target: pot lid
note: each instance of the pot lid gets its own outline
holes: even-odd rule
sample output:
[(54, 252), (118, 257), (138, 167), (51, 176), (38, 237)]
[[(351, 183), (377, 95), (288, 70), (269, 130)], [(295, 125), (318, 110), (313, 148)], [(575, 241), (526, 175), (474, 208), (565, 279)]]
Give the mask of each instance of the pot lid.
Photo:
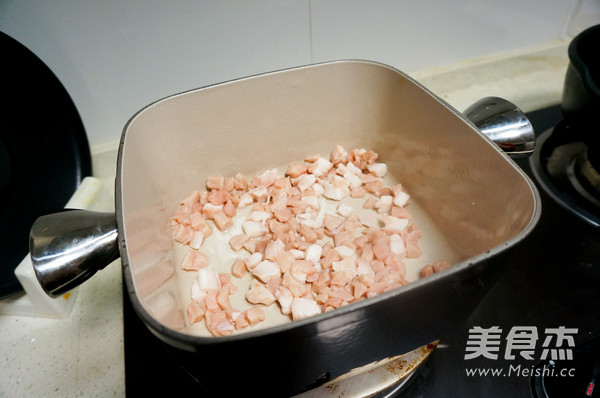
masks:
[(76, 108), (67, 92), (58, 79), (40, 59), (25, 47), (4, 33), (0, 32), (0, 77), (2, 81), (2, 91), (0, 105), (0, 251), (0, 299), (23, 290), (13, 272), (16, 267), (28, 253), (29, 230), (33, 222), (38, 216), (63, 208), (85, 176), (91, 175), (91, 157), (84, 127)]

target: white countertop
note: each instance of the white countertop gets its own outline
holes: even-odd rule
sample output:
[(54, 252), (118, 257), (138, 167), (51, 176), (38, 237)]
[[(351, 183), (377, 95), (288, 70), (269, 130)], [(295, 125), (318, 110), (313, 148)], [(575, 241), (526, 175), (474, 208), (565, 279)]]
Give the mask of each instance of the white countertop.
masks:
[[(80, 396), (125, 396), (125, 386), (121, 262), (117, 260), (101, 271), (79, 288), (74, 309), (66, 319), (52, 319), (7, 315), (0, 315), (0, 329), (2, 333), (0, 348), (2, 370), (0, 374), (0, 397), (19, 397), (42, 396), (49, 397)], [(527, 112), (560, 102), (564, 78), (568, 63), (567, 50), (568, 42), (553, 42), (543, 46), (501, 55), (423, 71), (407, 71), (409, 75), (460, 111), (479, 99), (488, 96), (498, 96), (509, 100)], [(103, 195), (108, 198), (104, 205), (108, 211), (114, 210), (114, 181), (116, 166), (116, 155), (118, 143), (100, 148), (92, 148), (94, 176), (103, 182)]]

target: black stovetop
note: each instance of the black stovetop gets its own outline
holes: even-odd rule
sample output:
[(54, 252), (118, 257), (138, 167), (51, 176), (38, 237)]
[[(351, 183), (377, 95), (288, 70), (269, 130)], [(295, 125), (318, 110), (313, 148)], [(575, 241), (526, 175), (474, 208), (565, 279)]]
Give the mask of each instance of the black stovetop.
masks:
[[(506, 266), (502, 275), (463, 327), (443, 338), (426, 363), (422, 365), (400, 397), (440, 397), (449, 396), (472, 397), (530, 397), (532, 378), (524, 374), (540, 363), (542, 342), (546, 328), (578, 328), (573, 338), (578, 346), (600, 335), (600, 245), (597, 239), (599, 232), (570, 215), (558, 205), (540, 188), (542, 203), (542, 217), (536, 229), (514, 252), (514, 256)], [(165, 346), (149, 332), (133, 311), (128, 298), (124, 293), (124, 315), (126, 390), (128, 394), (190, 392), (202, 397), (202, 391), (193, 379), (181, 368)], [(502, 336), (497, 359), (491, 359), (481, 356), (467, 360), (465, 356), (470, 329), (476, 327), (487, 329), (496, 326), (500, 328)], [(515, 359), (505, 359), (506, 337), (510, 330), (516, 327), (535, 327), (539, 335), (532, 361), (521, 358), (517, 350)], [(543, 132), (556, 124), (561, 118), (560, 107), (556, 106), (528, 114), (537, 133)], [(493, 369), (504, 369), (505, 376), (466, 375), (468, 369)], [(518, 164), (531, 176), (528, 160), (519, 160)], [(515, 374), (518, 368), (521, 374)]]

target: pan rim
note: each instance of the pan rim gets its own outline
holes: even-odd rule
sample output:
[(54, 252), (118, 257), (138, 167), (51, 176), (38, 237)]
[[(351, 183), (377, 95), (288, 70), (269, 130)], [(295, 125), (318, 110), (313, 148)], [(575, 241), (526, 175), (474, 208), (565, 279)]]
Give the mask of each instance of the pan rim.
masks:
[[(403, 72), (389, 65), (374, 61), (359, 59), (344, 59), (309, 64), (262, 73), (196, 88), (170, 95), (152, 102), (137, 112), (128, 120), (123, 129), (117, 155), (117, 166), (115, 182), (115, 202), (119, 247), (121, 253), (122, 269), (128, 295), (136, 312), (152, 332), (160, 338), (179, 348), (194, 352), (197, 347), (234, 342), (274, 334), (285, 333), (295, 329), (314, 326), (323, 321), (342, 317), (367, 307), (413, 291), (433, 282), (458, 274), (480, 263), (495, 257), (513, 247), (524, 239), (533, 231), (541, 216), (541, 198), (536, 186), (523, 170), (488, 138), (479, 131), (472, 122), (444, 100)], [(246, 331), (228, 336), (198, 336), (171, 329), (160, 322), (149, 313), (141, 302), (135, 290), (125, 238), (122, 198), (122, 177), (123, 155), (129, 126), (142, 114), (158, 104), (167, 100), (193, 92), (209, 89), (263, 76), (341, 63), (370, 64), (390, 69), (405, 78), (431, 96), (459, 118), (467, 123), (472, 130), (486, 140), (518, 173), (530, 189), (533, 205), (530, 219), (523, 229), (509, 239), (489, 249), (466, 260), (457, 263), (448, 269), (425, 278), (417, 280), (399, 288), (378, 295), (368, 299), (360, 300), (340, 308), (300, 320), (256, 330)], [(345, 325), (352, 324), (346, 321)]]

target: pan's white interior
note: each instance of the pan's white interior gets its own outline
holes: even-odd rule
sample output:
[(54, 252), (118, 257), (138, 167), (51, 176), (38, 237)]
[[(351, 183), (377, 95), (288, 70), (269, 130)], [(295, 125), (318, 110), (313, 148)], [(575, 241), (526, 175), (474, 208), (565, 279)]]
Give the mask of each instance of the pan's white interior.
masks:
[[(411, 210), (425, 235), (421, 242), (424, 254), (419, 260), (407, 262), (411, 279), (422, 265), (442, 257), (456, 263), (485, 252), (514, 237), (528, 225), (534, 213), (535, 201), (530, 187), (519, 171), (488, 141), (446, 105), (396, 70), (379, 64), (357, 61), (345, 61), (311, 66), (267, 74), (183, 93), (158, 102), (142, 110), (127, 126), (121, 154), (121, 205), (127, 253), (137, 294), (145, 308), (166, 326), (194, 334), (203, 334), (202, 325), (188, 326), (184, 315), (189, 299), (190, 275), (178, 269), (183, 253), (181, 246), (172, 239), (170, 220), (182, 198), (193, 190), (205, 190), (205, 177), (213, 175), (233, 176), (240, 171), (250, 176), (278, 166), (283, 173), (283, 166), (316, 153), (327, 155), (337, 143), (348, 149), (365, 148), (375, 150), (389, 167), (388, 179), (402, 183), (412, 197)], [(202, 245), (216, 265), (229, 247), (215, 234)], [(284, 321), (275, 305), (262, 327)], [(228, 271), (231, 264), (229, 256), (222, 266)]]

